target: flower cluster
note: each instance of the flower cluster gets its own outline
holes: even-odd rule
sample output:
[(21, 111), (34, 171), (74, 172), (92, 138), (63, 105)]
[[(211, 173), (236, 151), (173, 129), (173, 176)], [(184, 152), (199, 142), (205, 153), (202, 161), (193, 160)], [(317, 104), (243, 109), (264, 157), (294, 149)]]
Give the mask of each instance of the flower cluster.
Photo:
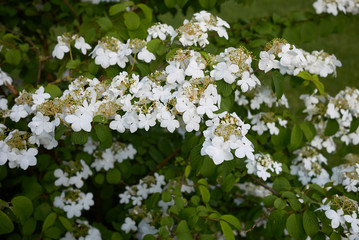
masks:
[(12, 84), (13, 79), (12, 81), (12, 79), (6, 72), (2, 71), (1, 67), (0, 69), (0, 86), (8, 84)]
[[(274, 112), (274, 107), (279, 107), (289, 108), (288, 101), (284, 93), (281, 98), (277, 99), (272, 89), (267, 86), (263, 86), (255, 89), (247, 94), (241, 94), (237, 89), (235, 92), (235, 100), (238, 105), (243, 107), (247, 110), (248, 114), (247, 118), (251, 121), (251, 129), (259, 135), (261, 135), (268, 130), (271, 135), (279, 135), (279, 127), (286, 127), (287, 121), (282, 116), (278, 115)], [(264, 108), (268, 108), (268, 110), (264, 112), (258, 112), (257, 110)]]
[(74, 35), (68, 34), (70, 33), (66, 33), (62, 35), (57, 37), (57, 44), (56, 44), (52, 53), (52, 56), (57, 58), (59, 59), (63, 59), (64, 55), (69, 52), (72, 59), (71, 46), (71, 42), (75, 41), (75, 45), (74, 43), (75, 48), (80, 50), (85, 56), (87, 52), (87, 50), (91, 49), (91, 46), (87, 43), (85, 41), (83, 37), (76, 34)]
[(269, 171), (269, 169), (272, 173), (279, 174), (282, 170), (282, 164), (277, 162), (273, 160), (270, 154), (264, 154), (260, 153), (254, 155), (254, 159), (247, 159), (246, 161), (247, 173), (256, 175), (261, 178), (265, 181), (272, 175)]
[(348, 162), (332, 168), (332, 172), (331, 181), (332, 179), (334, 185), (339, 185), (339, 184), (343, 185), (348, 192), (356, 192), (358, 191), (359, 179), (359, 156), (354, 154), (347, 154), (344, 159)]
[(81, 215), (81, 211), (84, 210), (89, 210), (92, 205), (94, 205), (93, 196), (92, 192), (88, 193), (84, 193), (78, 189), (70, 188), (65, 189), (67, 190), (62, 191), (60, 196), (56, 196), (54, 199), (53, 205), (65, 211), (67, 215), (67, 218), (78, 217), (82, 216)]
[[(328, 96), (316, 95), (315, 92), (311, 95), (306, 94), (299, 97), (304, 101), (306, 108), (304, 112), (308, 114), (306, 119), (313, 122), (316, 130), (316, 135), (311, 142), (312, 146), (320, 150), (324, 147), (329, 154), (336, 150), (336, 145), (334, 141), (334, 137), (347, 145), (351, 144), (355, 145), (359, 143), (359, 129), (352, 129), (352, 122), (359, 117), (359, 90), (351, 88), (347, 88), (341, 91), (334, 97)], [(337, 126), (337, 131), (329, 136), (325, 133), (329, 123), (334, 124), (328, 127), (335, 128), (332, 126)]]
[(0, 124), (0, 165), (4, 165), (7, 163), (10, 168), (15, 168), (19, 167), (25, 170), (30, 166), (35, 166), (37, 163), (36, 155), (38, 154), (38, 150), (35, 148), (33, 146), (30, 142), (31, 135), (27, 132), (17, 130), (9, 131), (7, 130), (5, 125)]
[(253, 69), (251, 67), (252, 59), (251, 54), (248, 50), (243, 47), (238, 48), (228, 48), (222, 53), (215, 58), (215, 64), (210, 74), (216, 80), (223, 80), (230, 85), (236, 81), (237, 86), (239, 86), (242, 92), (246, 92), (252, 89), (257, 85), (261, 85), (258, 79), (253, 73)]
[(314, 148), (310, 146), (306, 146), (294, 151), (297, 156), (292, 162), (290, 169), (292, 174), (297, 176), (303, 185), (310, 183), (314, 183), (323, 186), (330, 180), (328, 172), (324, 169), (322, 165), (327, 165), (327, 159), (320, 153)]
[(92, 175), (92, 171), (91, 170), (84, 160), (80, 160), (78, 161), (73, 161), (65, 162), (67, 161), (62, 162), (62, 167), (55, 170), (53, 175), (57, 178), (55, 182), (54, 181), (55, 186), (63, 186), (67, 187), (71, 185), (75, 185), (77, 189), (83, 186), (84, 182), (88, 177)]
[(106, 171), (115, 167), (116, 162), (120, 163), (127, 159), (134, 159), (134, 157), (137, 152), (135, 148), (134, 148), (132, 144), (126, 144), (118, 142), (113, 142), (111, 147), (103, 150), (103, 149), (98, 148), (94, 151), (93, 145), (96, 149), (96, 145), (91, 139), (84, 147), (84, 151), (86, 151), (90, 154), (93, 154), (95, 160), (91, 163), (91, 167), (98, 171), (102, 169)]
[(253, 146), (246, 136), (245, 136), (250, 128), (250, 124), (245, 124), (237, 115), (236, 113), (231, 113), (223, 112), (212, 119), (206, 121), (207, 129), (203, 133), (205, 140), (202, 147), (201, 151), (201, 155), (207, 155), (213, 160), (216, 165), (220, 164), (224, 161), (232, 160), (234, 157), (231, 151), (235, 151), (235, 157), (242, 158), (246, 157), (250, 159), (254, 159), (253, 151), (254, 152)]
[(357, 202), (345, 196), (340, 196), (336, 195), (331, 199), (324, 199), (325, 204), (321, 205), (323, 206), (316, 210), (325, 211), (325, 215), (331, 222), (330, 224), (333, 229), (343, 228), (345, 237), (348, 239), (359, 239), (359, 225), (358, 210), (358, 206)]
[(96, 228), (90, 225), (89, 225), (88, 221), (80, 220), (76, 220), (76, 224), (73, 227), (73, 231), (71, 232), (67, 232), (64, 237), (63, 237), (59, 240), (102, 240), (101, 236), (100, 231)]
[(274, 39), (268, 43), (266, 47), (267, 51), (260, 51), (260, 60), (258, 65), (259, 69), (267, 72), (273, 69), (279, 69), (281, 74), (298, 75), (301, 71), (306, 71), (312, 74), (320, 75), (322, 77), (327, 77), (328, 74), (332, 74), (336, 75), (336, 67), (340, 67), (341, 63), (334, 55), (330, 55), (322, 51), (314, 51), (311, 53), (309, 53), (292, 45), (288, 43), (282, 39)]
[(173, 37), (177, 34), (173, 27), (169, 25), (161, 23), (157, 23), (155, 24), (149, 28), (147, 30), (148, 35), (146, 39), (147, 42), (152, 41), (150, 40), (158, 38), (163, 41), (166, 40), (167, 36)]
[(197, 43), (201, 47), (205, 47), (209, 43), (207, 31), (213, 31), (217, 32), (218, 36), (228, 39), (228, 35), (226, 29), (229, 28), (229, 24), (220, 18), (216, 17), (209, 13), (205, 11), (201, 11), (200, 13), (195, 13), (193, 18), (189, 21), (185, 20), (183, 24), (177, 31), (179, 35), (179, 40), (183, 46), (190, 46), (194, 45), (197, 46)]
[(359, 5), (358, 1), (354, 0), (317, 0), (317, 1), (313, 3), (313, 8), (314, 7), (317, 14), (326, 13), (333, 14), (331, 15), (337, 16), (339, 12), (339, 11), (345, 13), (350, 13), (355, 15), (359, 13)]

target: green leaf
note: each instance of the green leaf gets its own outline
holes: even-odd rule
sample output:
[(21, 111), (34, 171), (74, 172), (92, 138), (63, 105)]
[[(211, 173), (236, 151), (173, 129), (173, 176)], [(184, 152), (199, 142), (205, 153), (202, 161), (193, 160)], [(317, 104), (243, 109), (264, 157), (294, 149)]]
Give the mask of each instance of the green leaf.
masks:
[(305, 137), (306, 137), (307, 141), (309, 142), (314, 138), (315, 134), (316, 133), (312, 131), (312, 130), (307, 124), (303, 123), (301, 125), (300, 123), (300, 128), (301, 128), (303, 132)]
[(6, 52), (5, 56), (5, 60), (10, 64), (14, 65), (18, 65), (20, 63), (21, 59), (21, 52), (17, 49), (10, 49)]
[(202, 197), (202, 199), (204, 203), (208, 203), (210, 199), (210, 193), (207, 187), (203, 186), (204, 185), (200, 185), (198, 186)]
[(343, 239), (339, 233), (333, 231), (331, 235), (330, 236), (329, 240), (339, 240)]
[(278, 71), (273, 71), (272, 76), (272, 80), (274, 85), (277, 98), (278, 99), (280, 99), (281, 98), (283, 94), (284, 82), (284, 76)]
[(286, 178), (279, 176), (281, 177), (278, 177), (274, 180), (273, 185), (273, 189), (278, 192), (285, 191), (286, 191), (290, 190), (291, 186), (289, 182)]
[(176, 0), (166, 0), (164, 1), (166, 6), (166, 7), (171, 8), (175, 7), (176, 3)]
[(79, 59), (75, 59), (77, 60), (69, 60), (66, 65), (66, 68), (69, 69), (76, 69), (80, 66), (81, 62)]
[(69, 128), (65, 125), (64, 124), (60, 124), (57, 128), (56, 126), (55, 135), (55, 139), (58, 140), (59, 140), (68, 129)]
[(287, 40), (291, 43), (295, 45), (297, 45), (300, 41), (300, 33), (296, 27), (291, 26), (286, 28), (283, 33), (283, 38)]
[(359, 125), (359, 118), (356, 118), (354, 117), (351, 123), (350, 128), (350, 133), (355, 132), (357, 129)]
[(177, 0), (177, 3), (180, 8), (183, 8), (189, 0)]
[(14, 225), (10, 218), (2, 211), (0, 209), (0, 235), (6, 234), (12, 232), (14, 229)]
[(103, 174), (99, 173), (100, 174), (97, 174), (94, 180), (96, 181), (94, 182), (100, 185), (103, 184), (103, 183), (105, 179), (105, 178)]
[(72, 225), (68, 219), (62, 216), (59, 216), (59, 219), (61, 223), (68, 232), (72, 232), (73, 231), (72, 226)]
[(57, 86), (52, 84), (48, 84), (44, 89), (46, 93), (49, 93), (51, 97), (51, 99), (55, 99), (54, 98), (62, 96), (62, 90)]
[(99, 65), (95, 65), (97, 64), (93, 61), (91, 61), (88, 66), (88, 69), (90, 73), (94, 75), (97, 74), (99, 67)]
[(57, 227), (53, 226), (54, 227), (49, 227), (46, 231), (45, 229), (44, 235), (53, 239), (60, 239), (61, 235), (62, 235), (62, 231)]
[(154, 235), (150, 234), (146, 234), (143, 239), (144, 240), (156, 240), (157, 239)]
[(265, 197), (264, 196), (263, 201), (264, 205), (269, 208), (273, 206), (275, 201), (277, 198), (275, 195), (269, 195)]
[(286, 206), (286, 201), (280, 198), (277, 198), (274, 202), (274, 207), (281, 210), (285, 208)]
[(306, 236), (303, 228), (302, 221), (302, 216), (299, 214), (292, 213), (287, 219), (286, 223), (286, 227), (289, 234), (292, 237), (296, 240), (297, 239), (305, 239)]
[(233, 106), (235, 97), (233, 91), (229, 96), (225, 97), (222, 97), (221, 100), (220, 106), (219, 113), (224, 112), (224, 111), (231, 112), (231, 110)]
[(161, 197), (162, 201), (165, 202), (170, 202), (172, 200), (172, 196), (170, 192), (166, 191), (163, 191)]
[(337, 121), (334, 119), (330, 119), (327, 121), (327, 125), (324, 133), (326, 137), (327, 136), (331, 136), (335, 134), (339, 129), (339, 125)]
[(324, 87), (323, 83), (319, 81), (319, 79), (317, 75), (313, 75), (313, 79), (312, 80), (318, 90), (320, 94), (324, 94)]
[(220, 224), (221, 228), (226, 240), (235, 240), (235, 239), (232, 228), (231, 229), (230, 225), (223, 221), (220, 221)]
[(112, 146), (112, 136), (111, 131), (107, 125), (105, 125), (95, 124), (94, 127), (96, 134), (100, 142), (101, 147), (106, 148), (108, 148)]
[(300, 211), (302, 209), (302, 205), (301, 204), (297, 198), (289, 198), (288, 201), (290, 205), (294, 211)]
[(153, 52), (151, 53), (156, 53), (159, 48), (159, 47), (162, 43), (162, 41), (161, 40), (156, 38), (157, 39), (153, 39), (147, 43), (147, 47), (148, 51)]
[(301, 129), (298, 125), (294, 125), (293, 130), (292, 128), (290, 143), (291, 147), (294, 148), (294, 149), (299, 147), (302, 141), (303, 137), (303, 133)]
[(43, 232), (47, 229), (54, 224), (57, 217), (57, 214), (53, 212), (49, 214), (46, 218), (42, 226), (42, 232)]
[(176, 231), (176, 237), (181, 240), (191, 240), (193, 239), (190, 231), (187, 224), (186, 220), (181, 220), (178, 225)]
[(71, 135), (71, 139), (74, 144), (83, 144), (87, 143), (88, 139), (88, 133), (83, 130), (82, 130), (78, 132), (73, 132)]
[(13, 211), (15, 215), (19, 218), (21, 223), (23, 223), (32, 215), (33, 209), (33, 205), (30, 199), (26, 197), (22, 196), (17, 196), (12, 199), (11, 202), (13, 206)]
[(27, 219), (23, 225), (22, 230), (22, 234), (26, 236), (28, 236), (32, 235), (36, 228), (36, 223), (37, 223), (35, 219), (34, 218), (30, 218), (28, 219)]
[(319, 224), (318, 219), (315, 213), (309, 210), (306, 210), (303, 215), (303, 226), (305, 231), (307, 235), (312, 236), (316, 234), (319, 230)]
[(140, 24), (140, 19), (138, 15), (136, 13), (132, 12), (125, 12), (124, 15), (124, 22), (126, 26), (129, 30), (135, 30), (139, 28)]
[(268, 236), (268, 239), (275, 237), (276, 239), (280, 239), (281, 234), (282, 235), (285, 228), (286, 222), (286, 212), (287, 211), (283, 210), (276, 209), (272, 211), (269, 216), (267, 226), (266, 236)]
[(126, 2), (122, 2), (114, 5), (110, 7), (109, 11), (109, 15), (112, 16), (117, 14), (126, 10), (126, 8), (134, 5), (135, 4), (131, 1), (124, 1)]
[(122, 176), (120, 170), (119, 170), (115, 168), (111, 169), (106, 173), (106, 179), (108, 183), (113, 184), (117, 184), (121, 182), (122, 178)]
[(143, 12), (145, 16), (146, 27), (150, 25), (152, 21), (152, 9), (147, 6), (146, 4), (140, 3), (141, 4), (137, 4), (137, 7), (141, 8), (141, 9)]
[(94, 115), (93, 122), (96, 123), (107, 123), (107, 118), (105, 116), (101, 115), (96, 115), (95, 117)]
[(220, 80), (222, 81), (216, 81), (217, 87), (217, 89), (218, 93), (225, 97), (228, 97), (233, 91), (231, 84), (226, 83), (224, 80)]
[(215, 6), (216, 2), (216, 0), (199, 0), (199, 2), (202, 8), (206, 9), (207, 10), (211, 9)]
[(236, 179), (232, 173), (229, 174), (225, 176), (222, 184), (222, 188), (224, 192), (230, 192), (232, 189), (236, 181)]
[(241, 226), (240, 222), (235, 216), (231, 215), (223, 215), (219, 218), (222, 219), (229, 223), (233, 226), (239, 231), (241, 230)]
[(100, 27), (105, 31), (107, 32), (108, 31), (112, 28), (112, 24), (111, 20), (107, 17), (102, 17), (98, 19), (97, 18), (97, 22)]

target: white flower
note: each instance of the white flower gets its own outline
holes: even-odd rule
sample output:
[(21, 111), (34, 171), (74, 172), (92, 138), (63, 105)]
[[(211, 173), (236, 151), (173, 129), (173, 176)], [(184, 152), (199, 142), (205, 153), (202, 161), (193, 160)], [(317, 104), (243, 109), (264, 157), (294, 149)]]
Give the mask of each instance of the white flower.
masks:
[(121, 229), (122, 230), (126, 232), (127, 235), (131, 230), (133, 231), (137, 231), (137, 229), (136, 222), (131, 219), (130, 217), (126, 217), (125, 221), (126, 222), (122, 224)]
[(351, 223), (351, 226), (354, 233), (358, 233), (359, 231), (359, 218), (358, 220), (356, 212), (352, 212), (354, 213), (350, 216), (351, 215), (344, 215), (344, 218), (346, 222)]
[(58, 42), (55, 46), (55, 47), (52, 53), (52, 56), (58, 58), (58, 59), (62, 59), (64, 56), (64, 54), (70, 51), (69, 44), (64, 42), (61, 40), (61, 36), (58, 36), (57, 38)]
[(82, 130), (89, 132), (91, 132), (91, 128), (92, 116), (86, 113), (81, 114), (79, 110), (76, 110), (74, 115), (72, 115), (72, 114), (65, 117), (65, 120), (66, 122), (71, 124), (71, 128), (76, 132), (78, 132)]
[(211, 71), (210, 75), (216, 80), (220, 80), (222, 79), (229, 84), (232, 84), (235, 80), (237, 76), (233, 73), (237, 73), (239, 70), (239, 69), (238, 65), (232, 64), (229, 65), (225, 62), (221, 62), (214, 66), (214, 70)]
[(50, 118), (48, 116), (44, 116), (41, 112), (37, 112), (36, 116), (35, 117), (34, 116), (32, 120), (28, 125), (29, 128), (30, 126), (31, 131), (37, 135), (39, 135), (44, 131), (48, 133), (52, 132), (54, 129), (54, 124), (53, 126), (52, 122), (49, 122)]
[(198, 64), (195, 60), (191, 60), (185, 71), (185, 74), (194, 78), (200, 78), (204, 77), (204, 73), (202, 69), (204, 69), (205, 65), (202, 63)]
[(30, 166), (35, 166), (37, 162), (36, 156), (38, 152), (38, 150), (34, 148), (31, 148), (27, 150), (21, 150), (21, 156), (17, 160), (21, 162), (19, 164), (22, 169), (25, 170)]
[(205, 151), (205, 153), (209, 155), (216, 165), (220, 164), (225, 160), (231, 160), (234, 158), (231, 152), (230, 151), (229, 143), (225, 142), (224, 141), (223, 137), (214, 137), (211, 142), (211, 145), (207, 146), (204, 151)]
[(275, 55), (273, 54), (271, 54), (265, 51), (261, 51), (260, 54), (260, 60), (258, 64), (258, 66), (260, 70), (264, 70), (265, 72), (266, 73), (272, 69), (278, 69), (279, 67), (279, 61), (277, 60), (275, 60)]
[(331, 209), (330, 209), (325, 212), (326, 217), (332, 220), (331, 223), (332, 228), (338, 228), (340, 224), (344, 223), (343, 213), (344, 215), (344, 213), (342, 209), (337, 209), (339, 210), (335, 211)]
[(75, 42), (75, 48), (79, 49), (84, 55), (86, 54), (87, 50), (91, 49), (91, 46), (87, 43), (85, 41), (83, 37), (82, 36), (78, 38), (77, 38)]
[(110, 122), (109, 126), (111, 129), (116, 130), (121, 133), (125, 132), (125, 128), (123, 124), (123, 117), (122, 119), (121, 115), (116, 115), (115, 118), (115, 120)]
[(15, 121), (13, 122), (17, 122), (22, 118), (24, 118), (28, 116), (28, 112), (26, 110), (24, 105), (17, 105), (17, 104), (13, 106), (11, 110), (10, 116), (11, 120)]
[(155, 55), (153, 53), (149, 52), (147, 48), (145, 47), (141, 49), (141, 50), (138, 54), (138, 59), (145, 61), (147, 63), (151, 62), (151, 61), (156, 59)]

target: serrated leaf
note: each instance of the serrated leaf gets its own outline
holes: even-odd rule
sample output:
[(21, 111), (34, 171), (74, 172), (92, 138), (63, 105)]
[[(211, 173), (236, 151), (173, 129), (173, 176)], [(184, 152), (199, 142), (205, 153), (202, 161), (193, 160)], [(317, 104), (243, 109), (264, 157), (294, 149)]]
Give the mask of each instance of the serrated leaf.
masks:
[(204, 203), (208, 203), (210, 199), (210, 193), (207, 187), (203, 186), (204, 185), (199, 185), (199, 189), (202, 197), (202, 199)]
[(109, 31), (112, 27), (112, 23), (110, 19), (107, 17), (102, 17), (98, 19), (97, 18), (97, 22), (100, 27), (105, 31)]
[(57, 217), (57, 214), (53, 212), (48, 215), (43, 223), (42, 228), (42, 232), (43, 232), (47, 229), (54, 224)]
[(96, 123), (107, 123), (107, 118), (105, 116), (101, 115), (96, 115), (95, 117), (94, 115), (93, 122)]
[(231, 215), (223, 215), (219, 218), (222, 219), (229, 223), (233, 226), (239, 231), (241, 230), (241, 226), (240, 222), (235, 216)]
[(319, 224), (318, 219), (315, 213), (309, 210), (306, 210), (303, 215), (303, 226), (306, 233), (307, 234), (310, 236), (312, 236), (318, 232), (319, 230)]
[(274, 201), (274, 207), (281, 210), (285, 208), (286, 206), (286, 201), (282, 200), (284, 199), (278, 198)]
[(49, 227), (46, 231), (45, 229), (44, 235), (53, 239), (59, 239), (61, 237), (62, 233), (62, 232), (58, 227), (52, 226), (53, 227)]
[(353, 118), (353, 120), (351, 122), (350, 129), (350, 133), (355, 132), (357, 129), (359, 125), (359, 118)]
[(295, 240), (298, 239), (305, 239), (306, 235), (303, 228), (302, 221), (302, 216), (298, 214), (292, 213), (287, 219), (286, 224), (286, 228), (290, 236), (294, 238)]
[(303, 123), (301, 125), (300, 123), (300, 128), (301, 128), (304, 134), (304, 135), (308, 141), (309, 142), (314, 138), (315, 134), (307, 124)]
[(64, 124), (60, 124), (57, 128), (56, 126), (55, 135), (55, 139), (58, 140), (59, 140), (68, 129), (69, 128), (65, 125)]
[(72, 142), (75, 144), (83, 144), (87, 143), (88, 139), (88, 133), (83, 130), (82, 130), (78, 132), (72, 132), (71, 137)]
[(72, 225), (68, 219), (62, 216), (59, 216), (59, 219), (61, 223), (68, 232), (72, 232), (73, 231), (72, 226)]
[(269, 208), (273, 206), (274, 202), (277, 198), (275, 195), (269, 195), (265, 197), (264, 196), (263, 201), (264, 205)]
[(105, 125), (95, 124), (94, 127), (96, 134), (99, 140), (102, 147), (105, 148), (109, 148), (112, 144), (112, 136), (111, 131), (107, 125)]
[(117, 14), (126, 10), (126, 8), (134, 5), (135, 4), (131, 1), (124, 1), (126, 2), (122, 2), (114, 5), (110, 7), (109, 11), (109, 15), (112, 16)]
[(69, 69), (76, 69), (80, 66), (81, 62), (79, 59), (75, 59), (77, 60), (69, 60), (66, 65), (66, 68)]
[(230, 225), (223, 221), (220, 221), (220, 224), (221, 228), (226, 240), (235, 240), (235, 239), (232, 228), (231, 229)]
[(26, 236), (28, 236), (32, 235), (36, 228), (36, 223), (37, 223), (35, 219), (34, 218), (30, 218), (26, 220), (22, 227), (22, 234)]
[(14, 225), (10, 218), (2, 211), (0, 209), (0, 235), (6, 234), (12, 232), (14, 229)]
[(17, 196), (12, 199), (11, 202), (13, 206), (13, 211), (15, 215), (19, 218), (21, 223), (24, 223), (31, 215), (33, 211), (33, 205), (30, 199), (24, 196)]
[(287, 200), (294, 211), (300, 211), (302, 207), (301, 204), (297, 198), (290, 198)]
[(233, 90), (231, 85), (227, 83), (223, 80), (219, 81), (216, 81), (217, 87), (217, 89), (218, 93), (225, 97), (227, 97), (231, 94)]
[(124, 14), (124, 22), (126, 26), (129, 30), (135, 30), (139, 28), (140, 24), (140, 18), (136, 13), (132, 12), (127, 12), (125, 13)]
[(55, 99), (54, 98), (62, 96), (62, 90), (57, 86), (52, 84), (48, 84), (44, 89), (46, 93), (49, 93), (51, 97), (51, 99)]
[(225, 97), (222, 97), (221, 100), (220, 105), (220, 109), (217, 111), (220, 113), (225, 111), (230, 112), (231, 112), (231, 110), (233, 106), (235, 99), (234, 93), (232, 92), (229, 96)]
[(292, 148), (298, 148), (300, 145), (302, 141), (303, 137), (303, 133), (301, 129), (298, 125), (294, 125), (293, 129), (292, 130), (291, 135), (290, 144)]
[(291, 186), (289, 182), (286, 178), (282, 177), (278, 177), (274, 180), (273, 185), (273, 189), (278, 192), (290, 190)]
[(176, 3), (176, 0), (166, 0), (164, 1), (166, 6), (166, 7), (171, 8), (175, 7)]
[(138, 6), (136, 7), (139, 7), (142, 11), (144, 13), (146, 24), (144, 25), (149, 26), (147, 25), (151, 24), (152, 20), (152, 9), (145, 4), (141, 3), (136, 5)]
[(337, 121), (334, 119), (330, 119), (327, 121), (327, 125), (324, 133), (326, 137), (327, 136), (331, 136), (335, 134), (339, 129), (339, 125)]
[(113, 168), (109, 170), (106, 174), (106, 179), (108, 183), (112, 184), (116, 184), (120, 183), (122, 178), (122, 174), (121, 174), (120, 170), (116, 169), (117, 168)]
[(178, 225), (176, 231), (176, 237), (181, 240), (191, 240), (193, 239), (190, 231), (187, 224), (186, 220), (181, 220)]
[(273, 71), (272, 76), (272, 80), (274, 85), (277, 98), (280, 99), (282, 97), (284, 89), (284, 76), (278, 71)]
[(159, 46), (160, 46), (162, 42), (161, 40), (156, 38), (157, 39), (153, 39), (147, 43), (147, 47), (148, 51), (153, 52), (151, 53), (156, 53), (159, 48)]
[(6, 62), (8, 62), (10, 64), (14, 65), (18, 65), (20, 63), (21, 59), (21, 54), (19, 50), (17, 49), (11, 49), (6, 52), (5, 57)]

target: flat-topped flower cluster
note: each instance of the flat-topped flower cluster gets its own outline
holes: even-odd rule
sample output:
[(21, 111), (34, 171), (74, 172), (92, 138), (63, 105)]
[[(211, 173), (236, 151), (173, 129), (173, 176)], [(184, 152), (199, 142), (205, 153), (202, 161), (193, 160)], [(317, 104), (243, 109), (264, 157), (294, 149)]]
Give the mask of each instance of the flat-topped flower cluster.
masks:
[(355, 15), (359, 13), (359, 5), (358, 1), (354, 0), (317, 0), (317, 1), (313, 3), (313, 8), (314, 7), (317, 14), (326, 13), (331, 14), (335, 16), (337, 16), (339, 12), (343, 12), (344, 14), (349, 13)]

